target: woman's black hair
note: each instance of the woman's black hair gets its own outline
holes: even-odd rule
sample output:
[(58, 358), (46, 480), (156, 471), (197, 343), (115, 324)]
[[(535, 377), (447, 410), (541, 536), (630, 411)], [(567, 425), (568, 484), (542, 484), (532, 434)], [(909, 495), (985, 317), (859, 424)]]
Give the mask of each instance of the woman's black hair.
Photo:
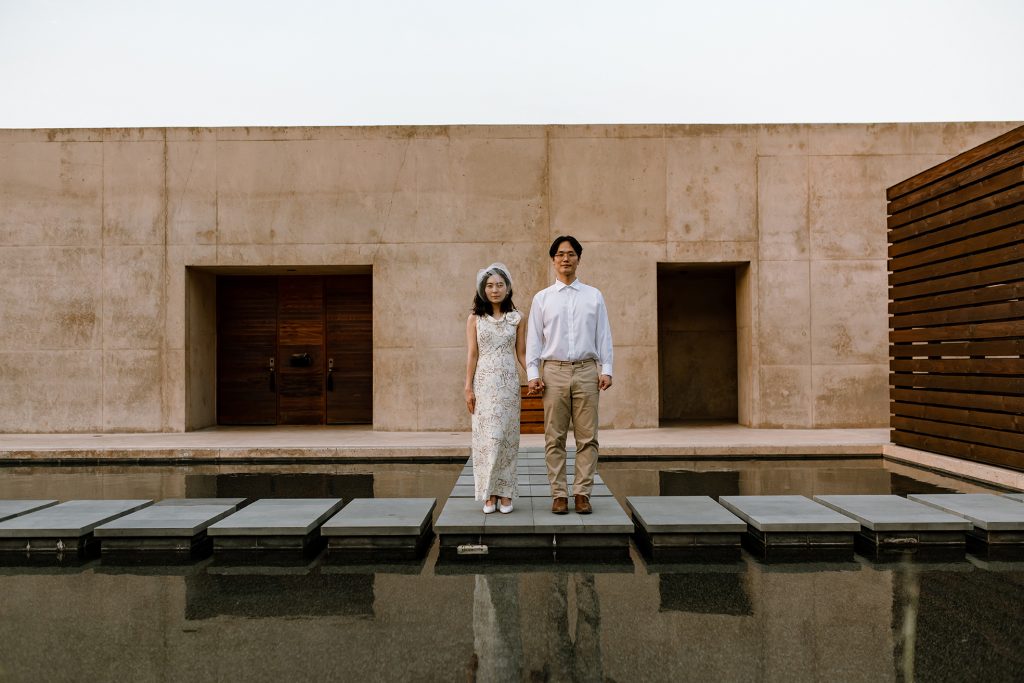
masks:
[(577, 239), (570, 235), (563, 235), (555, 238), (549, 249), (549, 257), (554, 258), (557, 252), (559, 246), (562, 242), (567, 241), (570, 243), (578, 257), (582, 256), (583, 247)]
[(484, 295), (484, 288), (488, 279), (494, 275), (500, 276), (505, 282), (508, 291), (507, 295), (500, 305), (500, 309), (503, 314), (517, 309), (512, 300), (513, 293), (510, 280), (507, 275), (500, 269), (496, 268), (487, 272), (481, 280), (480, 284), (477, 291), (474, 296), (472, 311), (474, 315), (481, 316), (493, 314), (493, 308), (491, 304)]

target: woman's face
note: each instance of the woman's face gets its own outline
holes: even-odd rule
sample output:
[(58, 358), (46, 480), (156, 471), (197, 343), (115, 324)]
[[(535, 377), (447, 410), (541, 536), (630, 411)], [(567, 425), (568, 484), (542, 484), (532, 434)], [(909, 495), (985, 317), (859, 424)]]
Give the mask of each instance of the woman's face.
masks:
[(494, 304), (500, 304), (507, 297), (508, 289), (504, 279), (498, 275), (492, 275), (485, 281), (485, 293), (488, 301)]

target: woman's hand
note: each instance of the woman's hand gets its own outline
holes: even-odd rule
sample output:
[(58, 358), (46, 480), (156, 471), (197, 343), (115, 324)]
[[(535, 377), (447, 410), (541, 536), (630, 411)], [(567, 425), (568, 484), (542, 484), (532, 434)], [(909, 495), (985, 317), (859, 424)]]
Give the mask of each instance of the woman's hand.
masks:
[(468, 410), (470, 414), (473, 414), (475, 410), (476, 397), (474, 392), (470, 387), (465, 390), (465, 399)]

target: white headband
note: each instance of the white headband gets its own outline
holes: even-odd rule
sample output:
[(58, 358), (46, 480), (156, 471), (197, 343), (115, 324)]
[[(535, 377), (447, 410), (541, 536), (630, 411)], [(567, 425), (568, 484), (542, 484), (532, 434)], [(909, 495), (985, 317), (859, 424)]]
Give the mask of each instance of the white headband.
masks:
[(504, 276), (508, 281), (508, 286), (511, 291), (512, 287), (512, 279), (508, 268), (504, 263), (496, 262), (485, 268), (478, 271), (476, 278), (477, 289), (480, 294), (482, 299), (486, 299), (484, 292), (484, 285), (486, 281), (490, 276), (500, 274)]

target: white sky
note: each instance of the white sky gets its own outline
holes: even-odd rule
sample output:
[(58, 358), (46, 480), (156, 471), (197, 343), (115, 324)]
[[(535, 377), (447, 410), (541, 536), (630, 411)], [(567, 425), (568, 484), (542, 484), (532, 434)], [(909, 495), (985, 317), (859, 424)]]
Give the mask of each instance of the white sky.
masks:
[(1024, 120), (1024, 0), (797, 0), (607, 1), (370, 0), (329, 2), (244, 0), (0, 0), (0, 128), (147, 126), (436, 124), (481, 123), (697, 123)]

